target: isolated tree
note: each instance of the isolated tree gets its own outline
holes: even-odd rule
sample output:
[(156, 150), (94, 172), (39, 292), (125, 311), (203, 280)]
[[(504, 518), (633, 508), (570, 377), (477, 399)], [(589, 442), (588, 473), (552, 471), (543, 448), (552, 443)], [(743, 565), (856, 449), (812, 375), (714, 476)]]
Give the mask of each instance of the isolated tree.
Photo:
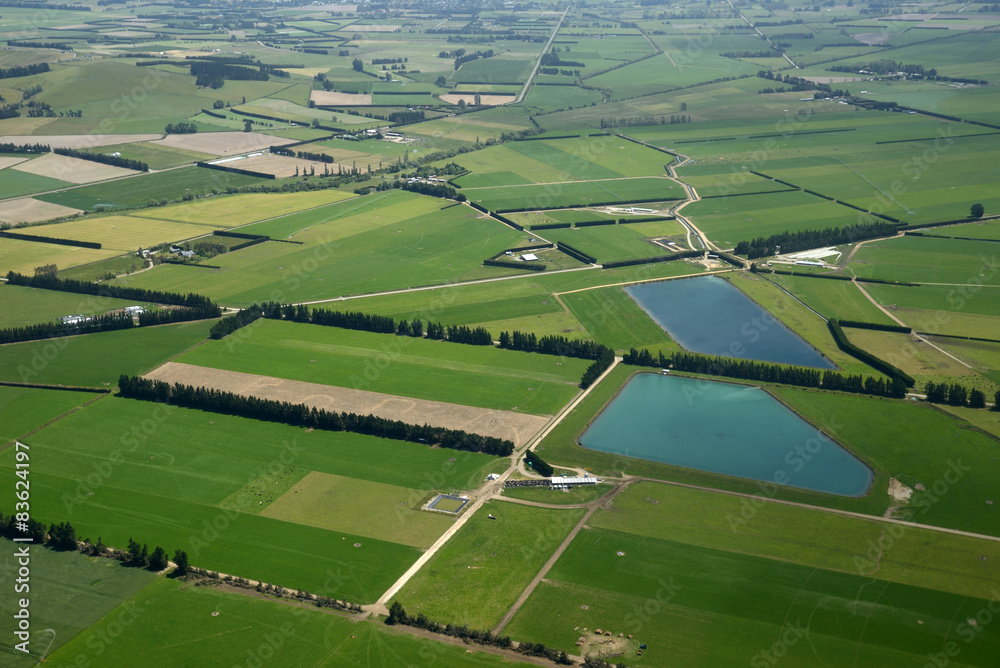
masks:
[(394, 601), (390, 608), (390, 611), (385, 623), (389, 625), (401, 624), (405, 624), (407, 620), (407, 616), (403, 607), (398, 601)]
[(466, 103), (464, 99), (460, 99), (457, 105), (459, 109), (463, 109), (464, 110), (466, 106)]
[(970, 211), (970, 216), (974, 218), (981, 218), (984, 214), (984, 206), (980, 203), (976, 203), (971, 206)]
[(481, 95), (477, 92), (474, 97), (474, 103), (477, 107), (481, 105)]
[(252, 131), (252, 124), (253, 124), (252, 120), (248, 119), (244, 122), (244, 127), (243, 132), (247, 132), (248, 133)]
[(435, 85), (439, 86), (440, 87), (446, 87), (447, 85), (447, 81), (445, 77), (444, 76), (440, 76), (435, 80)]
[(221, 109), (225, 107), (226, 105), (224, 101), (220, 100), (216, 100), (213, 104), (213, 108), (216, 109)]
[(165, 550), (161, 547), (157, 545), (149, 559), (149, 563), (148, 567), (150, 571), (158, 572), (166, 568), (168, 564), (168, 559)]
[(56, 550), (75, 550), (77, 547), (77, 542), (75, 530), (69, 522), (64, 522), (57, 525), (53, 523), (50, 527), (49, 532), (49, 545)]
[(362, 72), (364, 69), (364, 64), (362, 60), (355, 58), (352, 62), (352, 67), (355, 71)]
[(181, 550), (175, 551), (173, 560), (176, 565), (175, 573), (179, 576), (186, 575), (189, 569), (188, 557), (185, 551)]
[(972, 389), (969, 394), (969, 408), (977, 408), (981, 409), (986, 407), (985, 394), (981, 389)]

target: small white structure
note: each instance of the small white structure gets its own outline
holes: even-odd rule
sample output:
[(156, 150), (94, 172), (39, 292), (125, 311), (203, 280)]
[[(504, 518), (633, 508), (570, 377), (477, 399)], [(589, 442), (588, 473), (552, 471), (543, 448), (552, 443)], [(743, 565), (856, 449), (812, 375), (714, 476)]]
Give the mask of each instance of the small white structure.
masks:
[(60, 317), (60, 322), (65, 325), (71, 325), (80, 324), (88, 321), (91, 319), (81, 315), (72, 315), (68, 316)]
[(496, 480), (500, 478), (500, 475), (496, 473), (491, 473), (487, 476), (486, 481), (491, 481)]
[(602, 479), (589, 477), (551, 477), (550, 479), (552, 489), (562, 489), (577, 485), (599, 484)]
[(144, 313), (144, 307), (136, 305), (134, 306), (125, 307), (124, 311), (130, 315), (138, 315)]
[(520, 260), (528, 262), (533, 261), (537, 261), (538, 257), (534, 254), (524, 254), (520, 256)]

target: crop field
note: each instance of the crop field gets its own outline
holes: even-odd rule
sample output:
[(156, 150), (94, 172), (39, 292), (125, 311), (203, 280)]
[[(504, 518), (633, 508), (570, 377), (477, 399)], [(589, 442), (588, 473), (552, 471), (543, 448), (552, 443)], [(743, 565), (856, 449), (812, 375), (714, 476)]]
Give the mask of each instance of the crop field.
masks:
[[(930, 337), (931, 341), (948, 352), (974, 367), (995, 384), (1000, 385), (1000, 343), (992, 342), (967, 340), (941, 337)], [(1000, 436), (994, 429), (993, 434)], [(977, 413), (973, 409), (972, 413)]]
[(79, 210), (27, 197), (5, 200), (0, 206), (0, 222), (17, 223), (34, 223), (46, 221), (53, 219), (83, 213)]
[(491, 187), (463, 188), (462, 192), (472, 201), (476, 202), (493, 211), (536, 209), (546, 209), (556, 207), (584, 206), (596, 203), (610, 203), (643, 201), (648, 202), (683, 198), (684, 190), (668, 178), (646, 177), (601, 181), (552, 183), (537, 185), (514, 185)]
[(649, 239), (680, 233), (680, 224), (672, 220), (664, 223), (645, 223), (565, 228), (541, 231), (551, 242), (563, 242), (578, 250), (595, 257), (599, 263), (666, 255), (676, 251), (654, 243)]
[[(29, 654), (15, 650), (13, 636), (0, 640), (0, 659), (6, 667), (16, 668), (38, 665), (43, 650), (55, 651), (96, 623), (152, 581), (154, 577), (152, 573), (138, 569), (124, 569), (118, 562), (107, 559), (88, 559), (74, 552), (58, 552), (38, 547), (31, 550), (32, 576), (30, 582), (31, 619), (33, 628)], [(10, 620), (17, 610), (15, 596), (4, 596), (0, 602), (0, 613)], [(16, 586), (15, 569), (0, 570), (0, 585), (8, 591), (14, 591)], [(18, 544), (1, 538), (0, 543), (9, 554), (17, 553)]]
[(565, 222), (570, 223), (587, 222), (597, 220), (616, 220), (615, 215), (594, 209), (566, 209), (568, 210), (536, 211), (516, 214), (512, 214), (507, 217), (524, 226), (531, 227), (535, 225)]
[(958, 382), (969, 388), (978, 387), (986, 392), (987, 396), (991, 396), (998, 389), (980, 376), (973, 370), (908, 334), (849, 328), (845, 328), (845, 332), (851, 342), (863, 349), (887, 361), (912, 376), (918, 381)]
[(199, 225), (127, 216), (108, 216), (28, 228), (21, 234), (50, 236), (77, 241), (102, 243), (102, 248), (119, 252), (135, 251), (141, 247), (148, 247), (167, 242), (176, 242), (212, 233), (210, 227)]
[[(325, 222), (321, 212), (308, 212), (314, 222), (309, 230), (294, 235), (302, 244), (262, 244), (212, 259), (222, 270), (212, 270), (168, 265), (119, 281), (132, 286), (185, 292), (196, 291), (228, 305), (241, 305), (271, 299), (299, 301), (457, 281), (497, 275), (497, 271), (482, 268), (481, 260), (512, 246), (524, 235), (494, 220), (480, 218), (475, 210), (461, 205), (443, 209), (439, 200), (410, 195), (401, 198), (393, 210), (363, 211), (354, 216)], [(242, 230), (280, 236), (271, 231), (287, 222), (280, 219)], [(420, 214), (432, 206), (433, 212)], [(351, 201), (347, 206), (362, 206)]]
[[(894, 324), (888, 317), (868, 300), (864, 296), (853, 282), (773, 274), (767, 278), (789, 291), (811, 308), (828, 318), (887, 324)], [(864, 287), (871, 294), (874, 287), (870, 284)]]
[(710, 239), (724, 247), (730, 247), (742, 240), (790, 231), (814, 230), (870, 222), (876, 219), (866, 214), (803, 192), (794, 191), (753, 195), (735, 198), (721, 198), (698, 201), (685, 207), (684, 212)]
[[(431, 560), (395, 597), (410, 614), (425, 614), (428, 618), (444, 623), (466, 624), (471, 628), (488, 629), (496, 625), (535, 575), (583, 515), (583, 511), (576, 509), (557, 510), (538, 508), (492, 499), (483, 506)], [(487, 513), (495, 515), (497, 520), (488, 519)]]
[(55, 263), (60, 269), (102, 260), (117, 254), (113, 249), (93, 249), (5, 238), (0, 238), (0, 273), (5, 274), (9, 271), (32, 275), (36, 267)]
[(145, 260), (132, 253), (128, 253), (99, 261), (58, 270), (59, 278), (68, 278), (78, 280), (86, 280), (93, 281), (106, 279), (140, 270), (145, 264)]
[(0, 407), (3, 411), (5, 418), (0, 428), (0, 443), (5, 445), (40, 425), (44, 424), (77, 407), (100, 396), (93, 393), (4, 386), (0, 388)]
[[(719, 532), (723, 549), (687, 543), (688, 535), (703, 536), (701, 527), (677, 527), (668, 538), (644, 516), (618, 517), (615, 509), (596, 514), (595, 528), (609, 518), (624, 529), (594, 528), (580, 533), (508, 628), (512, 634), (570, 650), (579, 636), (593, 635), (595, 627), (611, 631), (615, 642), (619, 633), (636, 636), (633, 642), (620, 643), (631, 665), (661, 665), (665, 660), (706, 661), (730, 664), (754, 659), (762, 664), (783, 628), (797, 641), (783, 643), (779, 651), (797, 665), (818, 665), (851, 652), (858, 665), (885, 665), (886, 661), (911, 659), (920, 663), (949, 637), (962, 636), (963, 664), (988, 666), (996, 637), (988, 640), (966, 621), (987, 608), (987, 600), (949, 592), (955, 584), (937, 576), (933, 581), (945, 591), (935, 591), (917, 574), (936, 566), (927, 553), (914, 552), (918, 537), (907, 534), (899, 542), (911, 560), (915, 553), (926, 559), (923, 570), (901, 554), (885, 550), (889, 575), (898, 569), (917, 584), (898, 584), (880, 573), (878, 581), (849, 567), (843, 570), (799, 562), (814, 553), (802, 543), (815, 545), (825, 559), (841, 545), (832, 545), (828, 533), (816, 531), (789, 541), (786, 525), (757, 530), (784, 545), (776, 545), (777, 557), (761, 557), (743, 552), (731, 531)], [(877, 533), (871, 529), (852, 540), (856, 553), (842, 555), (846, 566), (855, 557), (862, 559)], [(930, 538), (943, 557), (954, 563), (955, 554), (948, 549), (949, 540)], [(642, 486), (653, 501), (674, 496), (672, 492)], [(794, 525), (809, 523), (815, 513), (802, 510)], [(836, 526), (837, 535), (849, 536), (854, 527)], [(712, 498), (697, 511), (712, 513)], [(636, 655), (640, 642), (648, 646), (641, 657)], [(965, 576), (963, 589), (978, 578)], [(919, 625), (910, 621), (914, 615), (926, 623)], [(976, 545), (970, 553), (992, 547)], [(566, 605), (567, 598), (584, 605)], [(648, 499), (634, 500), (648, 507)]]
[(45, 340), (8, 344), (2, 347), (6, 355), (0, 356), (0, 380), (73, 386), (104, 387), (115, 384), (121, 374), (142, 374), (202, 340), (206, 337), (213, 321), (198, 321), (161, 326), (104, 332)]
[(196, 167), (185, 167), (179, 169), (134, 177), (103, 184), (94, 184), (38, 196), (41, 200), (88, 211), (112, 210), (147, 205), (150, 201), (177, 200), (189, 193), (200, 197), (222, 191), (231, 186), (235, 187), (264, 183), (265, 179)]
[[(594, 339), (614, 349), (625, 352), (634, 347), (638, 349), (647, 348), (654, 351), (677, 351), (681, 348), (670, 339), (669, 335), (620, 287), (608, 287), (563, 294), (560, 299)], [(683, 263), (687, 267), (695, 270), (695, 265)]]
[(956, 237), (963, 237), (977, 239), (984, 239), (996, 241), (1000, 241), (1000, 221), (992, 220), (986, 221), (955, 225), (945, 227), (928, 229), (923, 232), (929, 236)]
[(996, 256), (988, 245), (985, 249), (981, 242), (906, 236), (905, 237), (875, 241), (862, 246), (848, 265), (848, 270), (861, 277), (900, 281), (947, 283), (962, 286), (975, 286), (981, 283), (986, 276), (994, 276), (999, 272)]
[(13, 169), (9, 167), (0, 171), (0, 197), (6, 198), (32, 194), (72, 186), (69, 182)]
[(60, 317), (78, 314), (88, 316), (105, 313), (137, 304), (127, 300), (54, 291), (5, 284), (0, 287), (0, 299), (4, 304), (4, 311), (0, 313), (0, 329), (54, 321)]
[(341, 386), (444, 402), (545, 415), (553, 415), (577, 393), (576, 384), (589, 361), (481, 346), (474, 346), (282, 321), (268, 321), (255, 325), (251, 335), (237, 342), (209, 341), (176, 360), (184, 363)]
[(372, 538), (389, 541), (426, 549), (452, 524), (452, 519), (444, 515), (420, 511), (420, 504), (426, 494), (418, 490), (375, 482), (360, 480), (326, 473), (310, 472), (260, 513), (267, 517)]
[[(51, 656), (50, 663), (71, 664), (95, 651), (94, 640), (114, 637), (113, 643), (100, 642), (101, 660), (111, 665), (121, 665), (136, 661), (148, 661), (167, 668), (179, 668), (211, 658), (227, 665), (243, 665), (264, 656), (280, 665), (312, 665), (320, 655), (333, 666), (384, 666), (416, 665), (429, 660), (442, 668), (488, 668), (496, 666), (522, 668), (533, 664), (508, 661), (495, 655), (402, 634), (380, 624), (358, 622), (338, 615), (331, 615), (312, 607), (301, 608), (270, 600), (256, 598), (220, 587), (192, 587), (166, 578), (152, 583), (93, 627), (93, 632), (79, 637)], [(344, 596), (332, 582), (314, 592), (334, 598)], [(138, 611), (133, 622), (120, 631), (116, 621), (124, 612), (126, 619), (133, 619), (129, 611)], [(187, 642), (177, 643), (177, 637), (184, 637)]]

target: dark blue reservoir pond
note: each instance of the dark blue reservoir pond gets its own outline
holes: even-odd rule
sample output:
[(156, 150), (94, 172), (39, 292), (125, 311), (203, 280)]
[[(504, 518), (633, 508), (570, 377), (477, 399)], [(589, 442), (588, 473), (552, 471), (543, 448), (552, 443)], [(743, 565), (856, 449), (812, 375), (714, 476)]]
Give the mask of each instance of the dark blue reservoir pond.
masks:
[(856, 498), (865, 494), (873, 482), (873, 471), (860, 460), (761, 388), (721, 382), (642, 372), (634, 376), (584, 433), (579, 442), (587, 448), (684, 467)]
[(649, 283), (627, 286), (625, 290), (653, 320), (684, 348), (693, 352), (833, 370), (834, 365), (809, 344), (728, 282), (714, 275), (696, 278)]

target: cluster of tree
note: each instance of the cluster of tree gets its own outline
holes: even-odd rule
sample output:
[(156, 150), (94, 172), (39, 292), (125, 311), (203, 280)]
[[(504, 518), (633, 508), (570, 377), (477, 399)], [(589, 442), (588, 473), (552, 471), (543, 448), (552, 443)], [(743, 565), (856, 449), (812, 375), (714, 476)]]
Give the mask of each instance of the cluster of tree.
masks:
[(553, 475), (554, 471), (553, 467), (542, 459), (539, 455), (532, 450), (528, 449), (525, 453), (525, 459), (527, 464), (537, 473), (543, 477), (550, 477)]
[(566, 76), (580, 76), (580, 70), (561, 69), (554, 67), (544, 67), (539, 69), (539, 74)]
[(436, 445), (447, 448), (509, 457), (515, 447), (511, 441), (464, 431), (426, 425), (416, 425), (375, 416), (343, 412), (333, 412), (305, 405), (246, 396), (209, 388), (177, 384), (171, 385), (166, 382), (122, 375), (118, 384), (121, 397), (172, 404), (177, 406), (242, 417), (330, 431), (343, 431), (385, 438)]
[(11, 68), (0, 68), (0, 79), (13, 78), (27, 76), (49, 72), (51, 69), (48, 63), (44, 63), (10, 67)]
[(6, 275), (9, 284), (75, 293), (101, 296), (136, 301), (183, 306), (191, 308), (203, 308), (215, 306), (209, 298), (192, 293), (182, 294), (133, 287), (91, 283), (72, 279), (63, 279), (50, 275), (40, 275), (32, 277), (10, 271)]
[(54, 10), (69, 11), (91, 11), (91, 7), (79, 4), (52, 3), (48, 3), (33, 1), (9, 0), (1, 0), (0, 6), (4, 7), (21, 8), (50, 11)]
[(317, 153), (305, 151), (297, 151), (297, 158), (311, 160), (319, 162), (330, 163), (334, 162), (333, 156), (325, 153)]
[[(304, 322), (319, 325), (381, 333), (388, 333), (393, 334), (397, 332), (396, 322), (390, 317), (358, 312), (345, 312), (322, 309), (314, 309), (311, 313), (305, 305), (285, 305), (280, 307), (281, 317), (298, 322)], [(264, 304), (264, 317), (274, 319), (278, 313), (273, 304)]]
[(392, 123), (407, 123), (424, 120), (426, 116), (425, 112), (421, 110), (415, 110), (411, 111), (401, 111), (391, 112), (388, 116), (387, 120)]
[(886, 59), (861, 64), (845, 65), (836, 65), (828, 67), (827, 70), (838, 72), (856, 73), (861, 70), (880, 75), (902, 73), (914, 75), (933, 77), (937, 75), (936, 69), (932, 68), (925, 69), (923, 65), (917, 64), (907, 64)]
[(261, 81), (269, 81), (269, 74), (262, 69), (253, 69), (241, 66), (215, 62), (197, 61), (190, 64), (190, 74), (196, 77), (196, 86), (216, 89), (221, 88), (226, 80)]
[(319, 55), (328, 55), (329, 53), (328, 49), (313, 47), (302, 47), (302, 52)]
[(830, 319), (827, 324), (830, 331), (839, 349), (880, 371), (891, 378), (901, 380), (908, 387), (913, 387), (915, 383), (913, 378), (898, 368), (867, 351), (862, 349), (851, 343), (844, 333), (838, 320)]
[(119, 313), (95, 316), (76, 323), (65, 324), (61, 322), (38, 323), (19, 327), (0, 329), (0, 344), (61, 337), (131, 328), (134, 324), (131, 315)]
[(827, 246), (833, 246), (866, 239), (894, 236), (899, 226), (886, 221), (876, 221), (837, 228), (831, 227), (820, 230), (807, 230), (792, 232), (788, 231), (766, 237), (758, 237), (749, 241), (740, 241), (736, 246), (734, 252), (738, 255), (745, 255), (748, 259), (752, 259), (774, 255), (776, 247), (780, 246), (782, 252), (786, 253)]
[(401, 57), (396, 57), (394, 58), (376, 58), (372, 59), (371, 63), (374, 67), (374, 65), (387, 65), (407, 62), (409, 58)]
[(192, 308), (180, 308), (145, 311), (139, 314), (139, 326), (151, 326), (206, 319), (217, 318), (221, 315), (221, 308), (213, 304)]
[[(930, 381), (926, 383), (925, 392), (928, 402), (981, 409), (986, 407), (986, 397), (984, 392), (977, 388), (969, 390), (959, 383), (955, 382), (950, 383)], [(996, 400), (1000, 400), (1000, 391), (995, 398), (994, 410), (998, 410), (996, 404)]]
[(166, 134), (194, 134), (198, 131), (196, 123), (181, 122), (175, 123), (167, 124), (164, 130)]
[(193, 244), (192, 249), (198, 255), (205, 258), (211, 258), (225, 253), (229, 250), (225, 244), (219, 242), (207, 241), (199, 241)]
[(57, 147), (52, 150), (57, 154), (100, 163), (144, 172), (148, 172), (149, 168), (147, 163), (137, 160), (111, 155), (91, 152), (68, 148)]
[(599, 358), (606, 348), (604, 345), (590, 340), (570, 340), (565, 337), (557, 335), (547, 335), (539, 338), (533, 333), (525, 333), (515, 330), (509, 333), (505, 331), (500, 333), (499, 342), (500, 348), (567, 357), (595, 360)]
[(210, 331), (209, 338), (217, 340), (221, 339), (237, 330), (242, 328), (263, 317), (262, 307), (256, 304), (241, 310), (235, 314), (224, 317), (214, 324)]
[(906, 384), (899, 378), (885, 379), (844, 374), (833, 371), (824, 371), (803, 367), (787, 366), (738, 358), (716, 357), (680, 352), (665, 356), (661, 351), (655, 356), (646, 350), (638, 351), (633, 347), (623, 358), (624, 363), (635, 365), (756, 381), (826, 389), (878, 396), (901, 398), (905, 396)]
[(735, 59), (739, 59), (768, 58), (777, 56), (776, 50), (764, 50), (760, 51), (733, 51), (721, 53), (719, 54), (723, 57)]
[(542, 67), (556, 67), (579, 68), (585, 68), (586, 64), (581, 62), (562, 60), (558, 54), (553, 52), (542, 55), (540, 62)]
[(26, 144), (0, 143), (0, 153), (23, 154), (37, 154), (48, 153), (51, 149), (49, 145), (41, 144)]
[(12, 46), (28, 48), (55, 49), (65, 51), (72, 51), (73, 49), (71, 45), (66, 43), (44, 42), (17, 40), (7, 40), (7, 45)]
[(126, 565), (139, 568), (147, 568), (152, 571), (157, 572), (166, 568), (168, 564), (168, 559), (166, 551), (158, 545), (151, 554), (146, 544), (140, 545), (130, 537), (126, 550), (127, 558), (125, 562)]
[(459, 56), (454, 59), (454, 69), (457, 70), (465, 63), (477, 60), (481, 58), (489, 58), (494, 56), (494, 51), (491, 49), (484, 51), (477, 51), (473, 53), (469, 53)]
[(406, 182), (401, 185), (402, 189), (430, 196), (455, 200), (461, 202), (466, 200), (466, 195), (459, 193), (454, 187), (444, 184), (434, 184), (422, 182)]
[[(493, 341), (492, 335), (484, 328), (480, 327), (471, 328), (467, 326), (449, 326), (444, 329), (448, 341), (470, 345), (493, 346)], [(430, 325), (428, 329), (430, 337)]]
[(557, 241), (557, 246), (559, 250), (576, 259), (587, 264), (593, 264), (597, 261), (595, 257), (581, 251), (570, 245), (560, 241)]
[(471, 630), (465, 625), (458, 626), (450, 624), (445, 625), (428, 619), (423, 613), (414, 616), (408, 615), (399, 601), (394, 601), (390, 608), (389, 616), (385, 620), (386, 625), (405, 625), (461, 639), (465, 642), (515, 651), (528, 656), (536, 656), (546, 658), (560, 665), (569, 665), (573, 663), (565, 652), (549, 648), (540, 643), (521, 642), (516, 649), (508, 636), (496, 636), (490, 631)]
[(591, 385), (609, 368), (613, 365), (615, 357), (613, 350), (605, 347), (601, 352), (600, 356), (584, 371), (579, 385), (581, 389), (586, 389)]

